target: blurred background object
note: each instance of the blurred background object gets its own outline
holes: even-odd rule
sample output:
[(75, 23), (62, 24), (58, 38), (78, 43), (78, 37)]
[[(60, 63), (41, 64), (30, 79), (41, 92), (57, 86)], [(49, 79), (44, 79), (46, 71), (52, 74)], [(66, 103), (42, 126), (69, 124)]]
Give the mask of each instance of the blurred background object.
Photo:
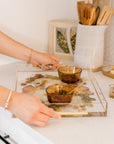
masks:
[[(104, 47), (105, 45), (104, 50), (104, 65), (114, 65), (114, 16), (113, 16), (110, 23), (109, 24), (109, 25), (106, 31), (105, 38), (105, 42)], [(114, 7), (114, 1), (112, 0), (112, 5), (111, 5), (113, 9)]]
[[(93, 4), (100, 7), (101, 11), (104, 7), (105, 6), (111, 6), (111, 0), (93, 0)], [(112, 0), (112, 1), (113, 1), (114, 0)]]

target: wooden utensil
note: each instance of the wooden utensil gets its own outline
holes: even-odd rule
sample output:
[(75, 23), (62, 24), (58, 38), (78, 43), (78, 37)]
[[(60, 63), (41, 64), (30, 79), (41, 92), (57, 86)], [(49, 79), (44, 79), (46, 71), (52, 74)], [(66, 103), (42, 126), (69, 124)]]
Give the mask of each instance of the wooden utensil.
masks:
[(83, 81), (76, 87), (72, 90), (67, 93), (67, 94), (71, 94), (72, 93), (80, 87), (86, 83), (86, 80)]
[(93, 23), (94, 26), (95, 24), (96, 26), (97, 22), (100, 12), (100, 7), (99, 6), (97, 7), (96, 8), (93, 18), (94, 18)]
[(81, 10), (85, 3), (85, 1), (78, 1), (77, 4), (77, 9), (79, 22), (82, 23), (81, 14)]
[(110, 66), (106, 66), (102, 67), (102, 73), (105, 75), (114, 79), (114, 72), (113, 74), (114, 69), (114, 65), (108, 65)]
[(95, 17), (94, 19), (95, 15), (95, 7), (93, 7), (93, 5), (89, 3), (90, 4), (85, 4), (83, 8), (82, 9), (81, 14), (82, 24), (87, 25), (92, 25), (94, 21)]
[(106, 6), (105, 6), (101, 12), (101, 13), (98, 18), (97, 25), (108, 25), (114, 13), (114, 9), (110, 7)]
[(86, 1), (78, 1), (77, 4), (77, 9), (79, 22), (82, 23), (81, 16), (81, 9), (83, 8), (84, 4), (90, 3), (89, 0), (84, 0)]

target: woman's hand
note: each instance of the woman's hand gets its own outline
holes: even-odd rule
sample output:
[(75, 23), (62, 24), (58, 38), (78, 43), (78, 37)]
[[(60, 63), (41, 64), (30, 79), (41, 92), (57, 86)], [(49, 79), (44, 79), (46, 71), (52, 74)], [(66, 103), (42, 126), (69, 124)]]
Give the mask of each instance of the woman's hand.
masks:
[(14, 92), (13, 91), (11, 99), (9, 103), (8, 108), (14, 115), (23, 121), (28, 124), (33, 124), (39, 126), (44, 127), (46, 124), (50, 119), (50, 117), (57, 118), (59, 118), (59, 115), (53, 110), (47, 107), (43, 104), (41, 102), (39, 98), (35, 96), (29, 95), (24, 93), (20, 93)]
[(32, 64), (32, 65), (36, 66), (40, 65), (41, 67), (41, 69), (46, 70), (51, 69), (55, 69), (59, 67), (59, 60), (53, 55), (42, 53), (36, 51), (14, 40), (6, 35), (0, 31), (0, 39), (1, 37), (0, 46), (0, 53), (17, 59), (23, 60), (27, 62)]
[(34, 66), (40, 66), (40, 68), (44, 70), (48, 70), (52, 69), (53, 70), (58, 68), (60, 64), (59, 63), (59, 59), (53, 55), (44, 53), (40, 53), (33, 50), (32, 53), (31, 58), (31, 62), (33, 65)]

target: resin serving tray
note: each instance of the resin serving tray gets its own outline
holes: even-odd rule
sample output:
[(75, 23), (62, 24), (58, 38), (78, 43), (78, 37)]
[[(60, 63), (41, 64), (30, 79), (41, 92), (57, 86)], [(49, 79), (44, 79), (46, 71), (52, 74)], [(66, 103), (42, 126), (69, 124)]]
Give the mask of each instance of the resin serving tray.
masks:
[[(107, 114), (107, 102), (102, 92), (96, 79), (86, 71), (83, 71), (81, 75), (81, 79), (76, 83), (70, 84), (63, 83), (61, 80), (60, 82), (57, 71), (46, 71), (44, 72), (40, 71), (34, 72), (36, 71), (31, 72), (19, 71), (17, 72), (16, 91), (19, 92), (24, 92), (28, 93), (32, 95), (38, 96), (43, 103), (49, 107), (54, 109), (56, 111), (62, 116), (64, 117), (83, 116), (106, 116)], [(73, 87), (74, 88), (80, 84), (83, 80), (86, 81), (84, 85), (80, 87), (74, 92), (73, 97), (71, 103), (49, 103), (47, 97), (46, 92), (46, 88), (50, 85), (56, 84), (69, 85)]]

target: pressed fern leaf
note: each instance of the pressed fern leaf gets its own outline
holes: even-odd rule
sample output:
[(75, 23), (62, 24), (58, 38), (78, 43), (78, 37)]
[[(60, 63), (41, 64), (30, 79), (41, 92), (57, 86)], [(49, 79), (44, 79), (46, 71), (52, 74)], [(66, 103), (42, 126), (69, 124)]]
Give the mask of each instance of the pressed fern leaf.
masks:
[(71, 43), (72, 49), (74, 52), (75, 48), (76, 38), (76, 34), (74, 34), (71, 38)]
[(57, 43), (60, 47), (65, 53), (69, 53), (69, 50), (67, 41), (63, 34), (59, 31), (57, 31)]
[[(59, 31), (57, 31), (57, 43), (60, 47), (65, 53), (69, 53), (69, 49), (67, 41), (63, 34)], [(75, 48), (76, 38), (76, 34), (74, 34), (71, 38), (70, 40), (71, 42), (72, 49), (74, 52)]]

